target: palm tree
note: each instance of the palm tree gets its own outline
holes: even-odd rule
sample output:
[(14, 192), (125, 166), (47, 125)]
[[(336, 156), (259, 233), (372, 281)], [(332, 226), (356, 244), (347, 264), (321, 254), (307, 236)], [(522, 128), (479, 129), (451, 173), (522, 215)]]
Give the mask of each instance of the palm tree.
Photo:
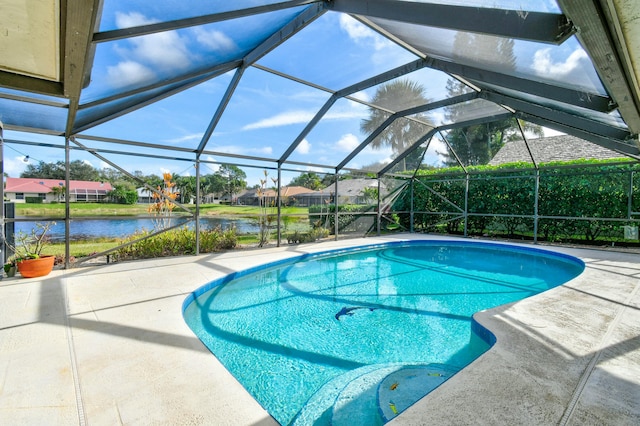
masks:
[[(406, 79), (401, 79), (389, 82), (379, 87), (371, 103), (395, 112), (431, 102), (424, 94), (425, 89), (420, 83)], [(400, 155), (408, 149), (423, 135), (428, 131), (429, 127), (416, 121), (403, 118), (397, 118), (382, 133), (371, 142), (371, 148), (380, 149), (386, 146), (391, 147), (395, 156)], [(373, 107), (369, 107), (370, 117), (362, 120), (360, 127), (362, 132), (370, 134), (382, 125), (390, 116), (389, 112)], [(417, 167), (422, 155), (422, 151), (417, 149), (403, 160), (403, 169), (406, 170), (407, 163)], [(413, 116), (424, 122), (429, 122), (426, 115)]]
[(60, 201), (62, 196), (65, 194), (66, 190), (65, 186), (53, 186), (51, 189), (52, 194), (56, 197), (56, 201)]

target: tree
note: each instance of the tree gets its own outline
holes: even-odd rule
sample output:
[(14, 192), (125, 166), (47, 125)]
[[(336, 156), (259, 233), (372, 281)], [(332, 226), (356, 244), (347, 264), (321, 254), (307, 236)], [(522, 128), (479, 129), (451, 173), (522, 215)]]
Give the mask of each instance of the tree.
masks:
[(230, 198), (231, 202), (233, 202), (233, 195), (242, 189), (246, 188), (246, 173), (236, 166), (232, 165), (222, 165), (216, 173), (220, 176), (224, 178), (224, 189), (223, 194), (228, 194)]
[[(424, 94), (425, 88), (418, 83), (407, 79), (401, 79), (384, 84), (379, 87), (371, 103), (395, 111), (400, 111), (415, 106), (431, 102)], [(395, 157), (404, 152), (409, 148), (422, 136), (428, 131), (429, 127), (413, 120), (398, 118), (391, 123), (382, 133), (371, 142), (371, 148), (380, 149), (387, 146), (391, 147)], [(369, 107), (369, 118), (362, 120), (360, 127), (363, 132), (370, 134), (381, 126), (389, 117), (389, 113), (377, 108)], [(415, 149), (412, 153), (403, 159), (403, 170), (407, 170), (407, 164), (412, 168), (418, 167), (423, 153), (423, 149)], [(418, 114), (415, 118), (425, 122), (430, 122), (426, 114)]]
[(64, 162), (60, 161), (56, 163), (51, 163), (39, 162), (34, 164), (30, 162), (25, 169), (19, 176), (23, 178), (33, 178), (52, 179), (65, 180), (65, 171)]
[(162, 186), (164, 181), (163, 178), (157, 175), (153, 174), (148, 175), (144, 175), (141, 171), (138, 170), (133, 172), (133, 175), (136, 179), (131, 179), (132, 183), (137, 187), (139, 187), (140, 183), (137, 179), (142, 180), (148, 185), (152, 187), (156, 187)]
[(134, 181), (126, 175), (120, 171), (116, 169), (108, 167), (106, 167), (98, 171), (100, 181), (109, 182), (113, 184), (117, 182), (123, 182), (125, 181), (130, 182)]
[[(59, 161), (54, 163), (39, 162), (35, 164), (28, 164), (25, 170), (21, 173), (20, 177), (64, 180), (66, 175), (66, 166), (64, 161)], [(96, 181), (100, 181), (100, 173), (90, 164), (81, 160), (75, 160), (69, 163), (69, 175), (71, 180)]]
[(366, 187), (362, 189), (361, 194), (364, 199), (364, 204), (369, 204), (378, 200), (378, 189), (373, 187)]
[[(444, 159), (445, 165), (450, 166), (458, 165), (454, 152), (464, 165), (478, 165), (487, 164), (504, 145), (507, 141), (521, 139), (520, 132), (515, 119), (509, 119), (452, 129), (447, 133), (446, 138), (449, 145), (446, 153), (439, 153)], [(454, 58), (463, 63), (482, 63), (483, 57), (489, 52), (500, 60), (499, 66), (503, 73), (514, 73), (516, 68), (516, 60), (513, 51), (513, 40), (504, 38), (484, 36), (471, 33), (457, 32), (454, 44)], [(477, 101), (470, 101), (448, 107), (445, 114), (448, 121), (454, 123), (466, 120), (470, 110)], [(446, 88), (449, 96), (453, 97), (470, 91), (469, 87), (455, 79), (451, 78), (447, 82)], [(542, 137), (543, 132), (541, 127), (530, 123), (520, 122), (524, 130)]]
[(318, 190), (323, 188), (322, 181), (316, 173), (312, 172), (308, 172), (302, 174), (295, 178), (290, 181), (289, 186), (299, 186), (311, 189), (312, 190)]
[(61, 201), (62, 196), (64, 195), (66, 191), (66, 187), (64, 186), (53, 186), (51, 189), (52, 194), (56, 197), (56, 201)]
[(176, 176), (174, 180), (180, 194), (180, 202), (185, 203), (189, 203), (195, 197), (196, 193), (196, 177), (190, 176)]
[(121, 204), (135, 204), (138, 199), (138, 195), (137, 191), (134, 186), (130, 183), (125, 181), (120, 181), (112, 184), (113, 189), (107, 194), (110, 200), (113, 202)]
[(224, 193), (227, 180), (225, 177), (217, 173), (211, 174), (205, 175), (201, 177), (201, 192), (203, 196), (207, 194), (215, 194), (220, 197)]

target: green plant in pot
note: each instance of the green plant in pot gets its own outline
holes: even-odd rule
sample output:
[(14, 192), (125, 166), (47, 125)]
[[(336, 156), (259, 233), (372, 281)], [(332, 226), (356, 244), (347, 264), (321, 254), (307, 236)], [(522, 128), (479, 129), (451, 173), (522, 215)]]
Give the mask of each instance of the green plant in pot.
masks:
[(4, 264), (4, 271), (7, 276), (7, 277), (11, 277), (15, 276), (16, 271), (16, 267), (15, 262), (11, 261)]
[(42, 254), (43, 249), (47, 246), (49, 241), (47, 233), (56, 222), (48, 222), (46, 223), (36, 223), (34, 228), (28, 234), (21, 231), (16, 235), (16, 246), (12, 247), (14, 254), (12, 263), (16, 266), (21, 275), (26, 278), (38, 277), (47, 275), (52, 271), (55, 260), (55, 256)]

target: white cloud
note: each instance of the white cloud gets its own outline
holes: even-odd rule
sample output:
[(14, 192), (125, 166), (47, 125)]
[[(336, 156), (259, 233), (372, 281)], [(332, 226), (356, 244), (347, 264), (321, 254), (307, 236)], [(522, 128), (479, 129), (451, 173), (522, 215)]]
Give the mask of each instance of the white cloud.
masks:
[(197, 26), (193, 31), (198, 42), (210, 51), (223, 53), (237, 50), (238, 48), (234, 41), (224, 33), (215, 30), (209, 31), (203, 29)]
[(374, 47), (375, 50), (380, 50), (391, 45), (392, 43), (356, 20), (345, 14), (340, 14), (340, 26), (354, 42), (359, 43), (366, 44)]
[(242, 130), (252, 130), (264, 128), (277, 127), (300, 123), (307, 123), (312, 119), (314, 115), (312, 112), (304, 111), (289, 111), (250, 124), (244, 126)]
[(190, 63), (189, 51), (186, 45), (186, 40), (182, 38), (173, 30), (168, 32), (158, 33), (134, 38), (130, 40), (133, 48), (130, 51), (134, 58), (138, 58), (143, 62), (165, 69), (185, 69), (189, 67)]
[(131, 85), (136, 85), (155, 78), (155, 74), (152, 70), (137, 62), (130, 61), (119, 62), (116, 66), (111, 66), (107, 67), (107, 81), (110, 86), (115, 87), (125, 87)]
[[(308, 123), (315, 116), (316, 112), (314, 111), (295, 110), (281, 113), (274, 116), (257, 121), (244, 126), (241, 130), (253, 130), (265, 128), (279, 127), (289, 125), (303, 123)], [(333, 109), (323, 116), (321, 120), (334, 120), (357, 119), (363, 118), (368, 116), (367, 108), (356, 102), (348, 101), (349, 108)]]
[(345, 134), (336, 144), (336, 149), (345, 152), (350, 152), (354, 150), (360, 143), (358, 139), (355, 135), (351, 134)]
[(179, 144), (196, 140), (201, 140), (204, 134), (200, 132), (201, 133), (197, 133), (185, 135), (181, 137), (166, 140), (164, 141), (168, 143)]
[[(114, 48), (115, 52), (122, 57), (122, 61), (116, 65), (108, 67), (108, 82), (115, 87), (121, 87), (131, 84), (137, 84), (155, 79), (155, 73), (152, 69), (168, 70), (183, 70), (188, 68), (191, 62), (189, 50), (187, 46), (187, 40), (179, 35), (175, 30), (131, 38), (125, 44), (117, 44)], [(134, 12), (129, 14), (116, 13), (116, 24), (118, 28), (124, 28), (150, 24), (156, 22), (138, 13)]]
[(307, 154), (310, 152), (311, 146), (307, 139), (303, 139), (300, 143), (296, 148), (295, 152), (299, 153), (300, 154)]
[(535, 52), (533, 60), (533, 69), (537, 74), (542, 76), (565, 77), (573, 72), (582, 68), (589, 59), (585, 51), (581, 49), (577, 49), (568, 56), (564, 62), (554, 62), (551, 56), (551, 48), (546, 48)]
[(441, 124), (446, 123), (450, 120), (446, 119), (445, 113), (444, 111), (440, 109), (441, 110), (429, 111), (428, 114), (430, 121), (437, 126), (443, 125)]
[(354, 98), (361, 100), (365, 102), (369, 102), (371, 101), (371, 97), (370, 96), (367, 92), (363, 91), (360, 91), (350, 95)]
[(3, 166), (4, 167), (4, 171), (8, 176), (13, 177), (19, 177), (22, 172), (24, 172), (28, 164), (24, 162), (25, 156), (18, 156), (13, 158), (5, 157)]
[(115, 16), (117, 28), (128, 28), (145, 25), (152, 24), (158, 22), (157, 20), (153, 20), (146, 17), (140, 13), (136, 12), (132, 12), (127, 14), (119, 12), (116, 12), (116, 16)]

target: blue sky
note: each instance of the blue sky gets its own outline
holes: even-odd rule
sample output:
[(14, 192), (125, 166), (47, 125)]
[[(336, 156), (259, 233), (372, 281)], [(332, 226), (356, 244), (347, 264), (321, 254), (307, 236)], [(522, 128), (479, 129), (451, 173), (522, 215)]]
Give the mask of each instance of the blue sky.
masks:
[[(96, 51), (92, 82), (83, 95), (83, 101), (91, 101), (141, 83), (155, 81), (222, 61), (238, 52), (248, 52), (262, 33), (292, 15), (292, 10), (267, 16), (244, 18), (233, 22), (208, 25), (101, 44)], [(327, 92), (285, 79), (256, 68), (249, 68), (244, 74), (236, 91), (206, 148), (217, 152), (278, 159), (330, 96)], [(346, 15), (328, 12), (257, 63), (334, 90), (339, 89), (416, 59), (413, 55), (382, 37)], [(193, 149), (198, 146), (213, 114), (231, 79), (231, 72), (188, 90), (85, 131), (85, 134)], [(368, 107), (356, 102), (342, 99), (334, 105), (320, 122), (305, 138), (290, 158), (294, 161), (331, 165), (339, 164), (366, 136), (360, 130), (360, 121), (368, 116)], [(516, 41), (517, 74), (539, 79), (559, 79), (570, 84), (579, 84), (592, 91), (602, 91), (586, 54), (573, 38), (560, 47)], [(182, 2), (184, 7), (176, 12), (174, 3), (138, 1), (105, 1), (102, 29), (114, 29), (164, 21), (171, 6), (171, 19), (189, 16), (202, 7), (212, 13), (224, 2)], [(194, 176), (193, 163), (110, 154), (103, 155), (130, 171), (159, 174), (165, 171)], [(5, 150), (5, 171), (15, 177), (26, 167), (25, 156), (29, 154), (29, 161), (64, 161), (64, 150), (9, 145)], [(408, 77), (424, 85), (426, 97), (433, 100), (445, 98), (446, 74), (431, 70), (422, 70)], [(366, 149), (347, 166), (356, 168), (377, 162), (389, 161), (393, 154), (390, 149)], [(525, 10), (532, 5), (539, 11), (558, 11), (554, 1), (521, 2), (520, 8)], [(6, 131), (5, 138), (65, 142), (61, 139)], [(71, 159), (86, 161), (99, 169), (108, 165), (89, 154), (73, 150)], [(244, 168), (250, 184), (255, 184), (262, 175), (262, 168)], [(353, 95), (366, 101), (374, 96), (376, 87)], [(445, 42), (433, 45), (434, 53), (446, 55), (447, 46)], [(429, 30), (434, 37), (451, 38), (444, 30)], [(437, 123), (444, 122), (443, 111), (438, 111), (430, 118)], [(515, 7), (511, 1), (492, 1), (490, 5)], [(114, 145), (82, 142), (98, 148), (117, 149)], [(156, 154), (171, 157), (186, 156), (165, 150)], [(484, 5), (488, 2), (458, 1), (454, 4)], [(325, 173), (330, 170), (295, 166), (302, 171), (311, 170)], [(156, 152), (133, 147), (124, 147), (129, 152)], [(263, 165), (250, 160), (232, 160), (233, 163)], [(226, 161), (223, 156), (202, 157), (211, 161)], [(202, 173), (214, 172), (217, 166), (205, 165)], [(242, 1), (233, 5), (251, 5), (265, 2)], [(284, 185), (296, 173), (285, 173), (283, 179)], [(438, 158), (429, 158), (428, 164), (437, 164)]]

